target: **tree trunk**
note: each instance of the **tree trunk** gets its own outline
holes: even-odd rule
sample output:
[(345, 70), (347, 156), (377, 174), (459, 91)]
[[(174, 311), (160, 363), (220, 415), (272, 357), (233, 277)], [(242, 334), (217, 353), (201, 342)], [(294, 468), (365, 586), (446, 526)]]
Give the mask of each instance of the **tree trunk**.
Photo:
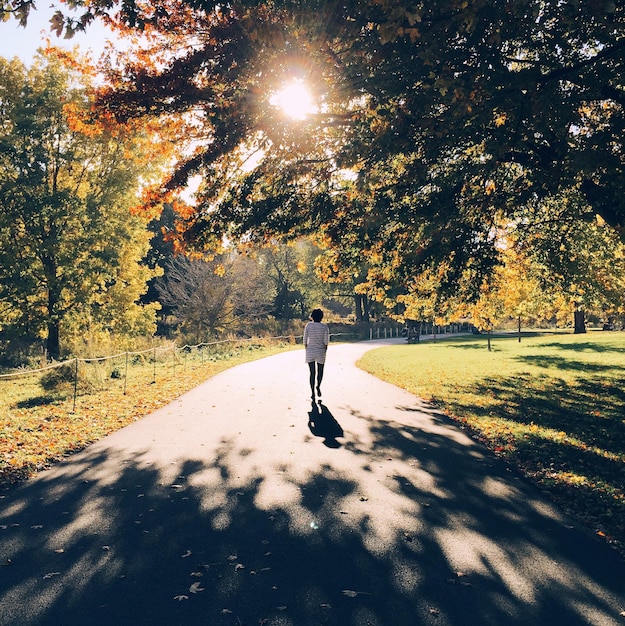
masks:
[(53, 360), (59, 360), (60, 354), (60, 325), (59, 321), (55, 319), (48, 320), (47, 328), (48, 334), (46, 344), (46, 348), (48, 359)]
[(362, 296), (359, 294), (354, 294), (354, 298), (355, 316), (357, 322), (363, 322), (362, 300)]
[(357, 322), (369, 323), (369, 308), (367, 296), (364, 294), (354, 294), (355, 308), (355, 313)]
[(586, 333), (585, 318), (585, 313), (583, 309), (576, 309), (574, 312), (574, 334)]
[(47, 287), (47, 333), (46, 348), (49, 360), (58, 360), (60, 356), (60, 317), (58, 311), (60, 301), (61, 289), (58, 282), (57, 273), (57, 265), (56, 260), (53, 255), (43, 255), (41, 260), (45, 271)]
[(519, 315), (518, 320), (518, 341), (520, 344), (521, 340), (521, 318)]

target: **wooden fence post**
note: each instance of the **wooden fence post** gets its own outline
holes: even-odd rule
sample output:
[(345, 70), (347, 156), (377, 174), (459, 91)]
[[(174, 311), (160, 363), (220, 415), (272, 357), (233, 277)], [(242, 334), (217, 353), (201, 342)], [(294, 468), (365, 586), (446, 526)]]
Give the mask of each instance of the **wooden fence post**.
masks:
[(78, 358), (75, 358), (74, 377), (74, 385), (73, 402), (73, 406), (72, 413), (75, 413), (76, 407), (77, 390), (78, 370)]
[(125, 364), (124, 385), (124, 389), (123, 394), (126, 395), (127, 391), (127, 386), (128, 368), (129, 356), (128, 351), (126, 351), (125, 356)]

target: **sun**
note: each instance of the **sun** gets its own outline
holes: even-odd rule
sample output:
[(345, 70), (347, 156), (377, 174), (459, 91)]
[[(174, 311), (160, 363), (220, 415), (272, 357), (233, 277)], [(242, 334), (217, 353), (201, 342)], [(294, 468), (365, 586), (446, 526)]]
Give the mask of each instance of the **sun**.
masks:
[(296, 120), (302, 120), (312, 113), (317, 112), (311, 94), (303, 80), (294, 80), (288, 84), (271, 96), (269, 101), (271, 105), (280, 108), (285, 115)]

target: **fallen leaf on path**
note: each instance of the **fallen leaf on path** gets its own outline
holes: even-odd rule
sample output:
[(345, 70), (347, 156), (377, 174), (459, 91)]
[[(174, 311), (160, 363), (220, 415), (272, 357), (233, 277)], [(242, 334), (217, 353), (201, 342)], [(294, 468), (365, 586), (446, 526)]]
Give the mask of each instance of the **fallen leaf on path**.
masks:
[(181, 558), (187, 558), (192, 555), (192, 551), (188, 550), (182, 555), (181, 554)]
[(185, 595), (176, 595), (178, 596), (174, 596), (174, 600), (179, 601), (188, 600), (189, 598), (189, 596)]
[(201, 583), (199, 582), (195, 582), (190, 586), (189, 591), (191, 593), (195, 594), (204, 591), (205, 589), (201, 587)]
[(51, 572), (46, 574), (42, 577), (45, 579), (49, 579), (53, 578), (57, 576), (60, 576), (60, 572)]
[(362, 592), (350, 590), (342, 590), (343, 595), (354, 598), (358, 596), (359, 595), (372, 595), (368, 592)]
[(454, 577), (446, 580), (447, 584), (458, 584), (462, 586), (472, 586), (468, 580), (460, 580), (467, 577), (466, 573), (459, 571), (454, 572)]

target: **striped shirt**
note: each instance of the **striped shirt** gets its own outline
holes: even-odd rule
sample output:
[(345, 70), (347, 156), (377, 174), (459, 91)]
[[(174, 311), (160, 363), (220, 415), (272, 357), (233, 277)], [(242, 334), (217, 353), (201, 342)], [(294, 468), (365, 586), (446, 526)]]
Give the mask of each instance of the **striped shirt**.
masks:
[(329, 341), (329, 328), (326, 324), (318, 322), (308, 322), (304, 330), (303, 341), (305, 348), (305, 359), (306, 363), (315, 362), (325, 364), (326, 351)]

